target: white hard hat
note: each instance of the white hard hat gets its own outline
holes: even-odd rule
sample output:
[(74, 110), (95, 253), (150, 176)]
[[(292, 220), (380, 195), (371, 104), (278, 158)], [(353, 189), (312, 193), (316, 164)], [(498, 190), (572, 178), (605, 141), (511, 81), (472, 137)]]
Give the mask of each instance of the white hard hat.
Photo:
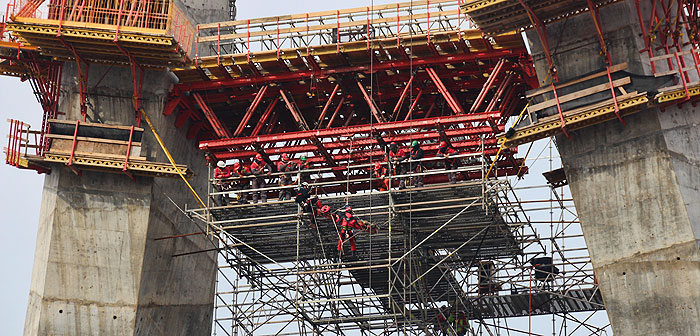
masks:
[(301, 185), (305, 187), (308, 187), (309, 185), (309, 183), (307, 182), (302, 182), (302, 184)]
[(217, 166), (220, 168), (225, 168), (226, 165), (224, 161), (218, 161)]

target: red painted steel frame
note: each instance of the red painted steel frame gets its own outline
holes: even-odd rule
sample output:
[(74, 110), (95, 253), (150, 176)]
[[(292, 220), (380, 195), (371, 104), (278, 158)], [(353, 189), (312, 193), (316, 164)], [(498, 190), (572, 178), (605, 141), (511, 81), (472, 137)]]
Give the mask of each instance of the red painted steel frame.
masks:
[(414, 129), (432, 127), (439, 125), (449, 125), (474, 122), (483, 122), (491, 118), (500, 118), (500, 112), (489, 112), (485, 113), (465, 114), (462, 115), (394, 122), (388, 122), (379, 124), (354, 126), (339, 128), (334, 128), (319, 130), (264, 135), (252, 137), (236, 138), (206, 141), (200, 142), (199, 149), (216, 149), (227, 148), (237, 146), (246, 146), (255, 143), (276, 143), (286, 141), (301, 140), (308, 139), (314, 135), (320, 138), (324, 138), (381, 132), (385, 132), (409, 129)]

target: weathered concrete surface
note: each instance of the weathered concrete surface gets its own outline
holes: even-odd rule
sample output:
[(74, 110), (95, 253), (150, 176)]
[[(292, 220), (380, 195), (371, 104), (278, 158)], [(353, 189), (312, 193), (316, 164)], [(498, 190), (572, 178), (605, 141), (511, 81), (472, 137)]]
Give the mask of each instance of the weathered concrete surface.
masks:
[[(69, 169), (57, 165), (45, 179), (36, 250), (25, 329), (25, 335), (209, 335), (212, 323), (214, 285), (216, 273), (216, 254), (202, 253), (172, 258), (173, 254), (212, 248), (211, 244), (202, 236), (154, 241), (159, 237), (195, 232), (198, 228), (172, 204), (194, 206), (195, 202), (184, 183), (178, 179), (136, 177), (136, 182), (125, 175), (84, 171), (78, 177)], [(173, 77), (164, 71), (147, 71), (144, 84), (143, 105), (161, 136), (178, 163), (186, 164), (196, 172), (191, 181), (201, 195), (205, 195), (207, 170), (203, 156), (193, 141), (186, 139), (187, 125), (179, 129), (174, 128), (175, 116), (164, 117), (162, 111)], [(129, 68), (91, 65), (89, 84), (90, 109), (87, 114), (92, 121), (110, 124), (131, 125), (134, 121), (131, 76)], [(66, 120), (80, 119), (75, 64), (66, 64), (63, 71), (60, 111), (65, 113)], [(152, 161), (167, 162), (166, 158), (146, 124), (142, 153)], [(209, 11), (209, 19), (226, 19), (227, 11)], [(228, 3), (224, 0), (206, 2), (209, 7)], [(195, 16), (202, 18), (206, 16), (203, 10)]]
[[(700, 335), (700, 136), (700, 110), (686, 103), (683, 107), (672, 106), (663, 111), (650, 109), (626, 118), (626, 127), (615, 120), (571, 133), (572, 141), (560, 135), (557, 141), (588, 247), (615, 335)], [(601, 69), (603, 65), (599, 46), (589, 14), (551, 25), (548, 29), (551, 46), (556, 46), (555, 59), (562, 81)], [(601, 14), (606, 39), (614, 63), (628, 62), (633, 73), (651, 74), (648, 57), (638, 52), (643, 48), (632, 0), (602, 9)], [(541, 55), (541, 49), (535, 33), (527, 35), (535, 52), (539, 76), (544, 79), (547, 66)]]

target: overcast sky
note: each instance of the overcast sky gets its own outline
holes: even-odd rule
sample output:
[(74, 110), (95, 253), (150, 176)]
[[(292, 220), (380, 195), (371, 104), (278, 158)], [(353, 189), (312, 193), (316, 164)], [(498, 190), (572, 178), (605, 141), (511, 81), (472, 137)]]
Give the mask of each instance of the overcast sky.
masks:
[[(0, 212), (2, 216), (0, 223), (0, 323), (1, 335), (18, 335), (22, 333), (26, 311), (37, 230), (43, 180), (43, 176), (31, 171), (17, 169), (0, 163)], [(31, 124), (34, 129), (40, 126), (42, 111), (31, 91), (30, 84), (15, 78), (0, 77), (0, 133), (4, 148), (7, 144), (8, 125), (5, 119), (12, 118), (22, 120)], [(326, 10), (347, 7), (369, 6), (373, 4), (393, 3), (397, 1), (318, 1), (266, 1), (238, 0), (238, 19)], [(527, 184), (543, 184), (544, 181), (540, 174), (548, 168), (548, 162), (532, 175), (533, 181)], [(7, 1), (0, 1), (4, 9)], [(539, 151), (533, 151), (533, 157)], [(540, 150), (545, 145), (539, 145)], [(527, 198), (532, 199), (537, 198), (533, 196)]]

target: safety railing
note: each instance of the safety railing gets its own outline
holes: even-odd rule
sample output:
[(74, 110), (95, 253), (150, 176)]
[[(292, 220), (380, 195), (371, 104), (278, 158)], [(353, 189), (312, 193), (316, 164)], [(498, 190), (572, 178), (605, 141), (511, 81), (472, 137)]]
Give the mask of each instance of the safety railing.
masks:
[(8, 143), (5, 149), (6, 157), (6, 164), (17, 167), (26, 167), (26, 157), (29, 153), (30, 148), (34, 150), (36, 155), (40, 155), (42, 146), (38, 145), (40, 141), (41, 132), (30, 129), (30, 125), (21, 121), (12, 119), (8, 119), (9, 126)]
[(42, 20), (42, 23), (58, 25), (60, 27), (74, 27), (103, 29), (118, 32), (122, 31), (136, 33), (171, 36), (180, 44), (184, 52), (189, 54), (193, 47), (194, 35), (196, 30), (182, 10), (171, 0), (136, 0), (132, 1), (118, 0), (89, 1), (85, 0), (50, 0), (46, 5), (43, 0), (15, 0), (7, 6), (6, 17), (16, 21), (29, 18)]
[(464, 0), (425, 0), (383, 5), (272, 17), (205, 24), (198, 25), (196, 58), (212, 54), (220, 57), (225, 55), (246, 54), (262, 51), (276, 51), (279, 58), (281, 50), (307, 48), (307, 56), (314, 46), (334, 47), (338, 52), (343, 48), (343, 44), (348, 42), (365, 43), (369, 50), (371, 40), (386, 40), (395, 39), (396, 45), (421, 36), (429, 41), (438, 33), (453, 32), (462, 37), (461, 30), (476, 29), (468, 17), (458, 9)]
[(653, 66), (652, 69), (655, 77), (660, 77), (673, 75), (675, 81), (674, 85), (663, 87), (659, 89), (660, 94), (656, 97), (660, 103), (671, 101), (675, 101), (679, 99), (686, 100), (690, 100), (692, 96), (700, 94), (700, 62), (700, 49), (692, 48), (692, 49), (651, 57), (650, 61)]

